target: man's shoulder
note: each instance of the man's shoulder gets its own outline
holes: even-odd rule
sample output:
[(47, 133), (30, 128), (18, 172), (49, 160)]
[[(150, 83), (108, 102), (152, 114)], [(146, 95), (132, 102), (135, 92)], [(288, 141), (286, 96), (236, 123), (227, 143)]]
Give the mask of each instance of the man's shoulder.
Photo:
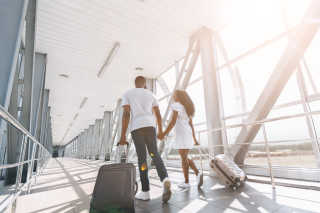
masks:
[(134, 88), (127, 90), (123, 95), (123, 96), (127, 96), (135, 92), (135, 88)]
[(134, 89), (130, 89), (124, 93), (123, 97), (130, 98), (130, 97), (133, 98), (140, 97), (144, 99), (146, 98), (149, 99), (153, 99), (154, 97), (154, 95), (150, 90), (146, 89), (136, 88), (132, 88)]
[(145, 89), (145, 93), (147, 93), (149, 95), (154, 96), (153, 92), (148, 89)]

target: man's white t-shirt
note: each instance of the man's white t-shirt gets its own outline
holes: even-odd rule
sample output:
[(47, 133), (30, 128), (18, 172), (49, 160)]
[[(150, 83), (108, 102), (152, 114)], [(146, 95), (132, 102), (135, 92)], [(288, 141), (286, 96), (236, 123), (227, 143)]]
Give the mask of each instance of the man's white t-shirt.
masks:
[(130, 125), (130, 130), (131, 132), (138, 129), (146, 127), (156, 127), (156, 123), (152, 108), (159, 105), (158, 104), (158, 103), (152, 92), (146, 89), (142, 88), (133, 88), (135, 89), (131, 89), (124, 94), (122, 98), (122, 106), (129, 105), (130, 105), (131, 116)]

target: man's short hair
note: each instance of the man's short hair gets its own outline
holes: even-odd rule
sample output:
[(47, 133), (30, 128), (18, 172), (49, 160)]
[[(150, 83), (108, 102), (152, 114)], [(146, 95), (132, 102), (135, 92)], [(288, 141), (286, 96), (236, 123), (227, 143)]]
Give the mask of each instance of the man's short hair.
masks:
[(146, 80), (145, 77), (141, 76), (139, 76), (135, 78), (135, 86), (137, 87), (141, 87), (145, 85), (146, 84)]

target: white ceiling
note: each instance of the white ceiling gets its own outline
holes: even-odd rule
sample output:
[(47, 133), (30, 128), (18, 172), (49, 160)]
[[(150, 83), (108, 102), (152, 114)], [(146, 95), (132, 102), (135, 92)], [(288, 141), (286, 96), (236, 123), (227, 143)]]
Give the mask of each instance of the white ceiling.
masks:
[[(38, 5), (36, 43), (38, 52), (47, 53), (47, 65), (46, 88), (50, 89), (50, 99), (49, 104), (51, 108), (53, 135), (53, 144), (58, 145), (65, 144), (85, 129), (97, 119), (102, 118), (104, 110), (113, 110), (117, 99), (122, 95), (124, 91), (133, 86), (133, 80), (136, 74), (135, 67), (144, 67), (143, 74), (149, 77), (153, 77), (163, 71), (177, 59), (183, 57), (188, 46), (188, 38), (203, 25), (212, 28), (218, 27), (217, 16), (218, 1), (208, 0), (197, 1), (193, 0), (113, 0), (40, 0)], [(107, 69), (102, 78), (97, 78), (97, 74), (112, 47), (115, 42), (120, 42), (120, 47), (111, 64)], [(89, 97), (87, 102), (81, 110), (80, 104), (84, 97)], [(73, 119), (77, 113), (80, 114), (74, 122)], [(69, 78), (58, 76), (65, 73)]]

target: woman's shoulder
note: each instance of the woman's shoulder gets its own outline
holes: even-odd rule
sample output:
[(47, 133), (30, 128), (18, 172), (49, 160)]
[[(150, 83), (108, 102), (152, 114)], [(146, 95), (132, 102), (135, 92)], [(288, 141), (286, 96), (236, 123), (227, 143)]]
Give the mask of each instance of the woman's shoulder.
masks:
[(174, 104), (173, 102), (171, 106), (172, 110), (174, 110), (180, 112), (182, 109), (183, 111), (184, 106), (180, 103), (178, 102), (174, 102)]

